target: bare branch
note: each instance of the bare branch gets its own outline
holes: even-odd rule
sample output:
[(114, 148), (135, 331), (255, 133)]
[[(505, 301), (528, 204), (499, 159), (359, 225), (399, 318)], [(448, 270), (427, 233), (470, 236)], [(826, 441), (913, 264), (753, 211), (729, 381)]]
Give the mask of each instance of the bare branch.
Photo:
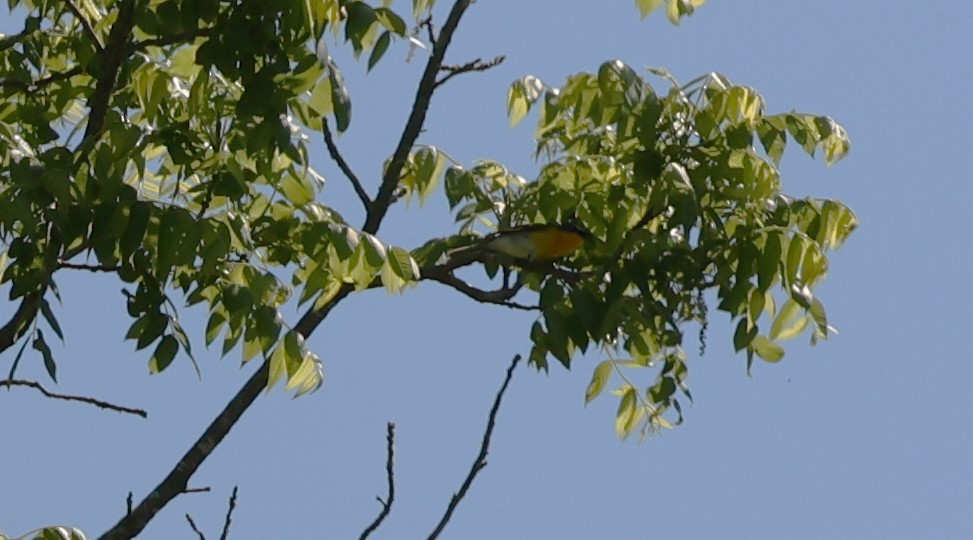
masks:
[(207, 486), (197, 488), (186, 488), (181, 492), (185, 494), (202, 493), (207, 493), (211, 491), (211, 487)]
[(133, 504), (133, 494), (130, 490), (126, 498), (126, 515), (131, 513)]
[(103, 51), (103, 46), (98, 36), (94, 31), (86, 17), (84, 16), (71, 0), (66, 0), (65, 3), (78, 22), (80, 23), (86, 33), (93, 42), (99, 54)]
[(470, 72), (481, 72), (486, 71), (502, 63), (505, 59), (505, 55), (499, 55), (487, 62), (483, 62), (481, 57), (462, 65), (450, 65), (444, 64), (440, 69), (448, 74), (436, 82), (436, 87), (443, 85), (451, 78), (457, 75)]
[(388, 487), (388, 493), (386, 499), (376, 498), (382, 505), (382, 509), (376, 518), (363, 532), (360, 537), (360, 540), (364, 540), (381, 525), (390, 512), (394, 499), (394, 448), (395, 426), (394, 422), (388, 422), (387, 427), (387, 449), (386, 472)]
[(231, 523), (232, 514), (236, 506), (236, 502), (238, 490), (238, 486), (234, 486), (233, 490), (229, 499), (227, 513), (225, 518), (224, 525), (220, 538), (220, 540), (227, 540)]
[(185, 517), (193, 531), (197, 534), (199, 540), (206, 540), (204, 535), (197, 527), (190, 515), (187, 513)]
[(509, 300), (518, 293), (523, 284), (518, 284), (513, 287), (506, 287), (493, 291), (487, 291), (477, 288), (458, 278), (450, 272), (435, 266), (422, 270), (422, 278), (438, 282), (454, 289), (470, 298), (479, 302), (500, 305), (510, 308), (531, 311), (540, 310), (539, 306), (523, 305)]
[(136, 415), (147, 419), (147, 412), (143, 410), (117, 405), (90, 397), (62, 394), (51, 392), (35, 381), (12, 379), (0, 380), (0, 387), (7, 386), (5, 387), (21, 386), (34, 388), (39, 391), (45, 396), (53, 399), (57, 399), (87, 403), (103, 409), (112, 410), (117, 412)]
[(322, 118), (322, 129), (325, 141), (329, 154), (352, 184), (357, 195), (361, 201), (367, 213), (371, 204), (371, 201), (362, 184), (357, 176), (343, 157), (338, 149), (329, 126), (326, 118)]
[(506, 372), (505, 378), (497, 393), (492, 407), (488, 416), (488, 422), (481, 443), (480, 451), (460, 489), (452, 497), (445, 513), (435, 529), (429, 536), (428, 540), (434, 540), (439, 536), (451, 518), (456, 508), (468, 491), (477, 475), (487, 464), (486, 458), (489, 451), (489, 447), (497, 416), (503, 396), (507, 389), (515, 369), (522, 358), (518, 353), (513, 359)]

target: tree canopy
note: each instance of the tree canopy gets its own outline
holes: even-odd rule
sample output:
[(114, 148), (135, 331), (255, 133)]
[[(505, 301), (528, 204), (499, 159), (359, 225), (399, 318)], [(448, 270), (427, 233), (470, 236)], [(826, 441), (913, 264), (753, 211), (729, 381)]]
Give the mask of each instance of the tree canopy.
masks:
[[(778, 166), (788, 143), (833, 165), (850, 150), (846, 131), (830, 117), (797, 112), (769, 113), (759, 92), (714, 72), (680, 84), (663, 68), (639, 70), (614, 59), (555, 84), (528, 74), (512, 83), (506, 96), (512, 127), (533, 116), (539, 174), (530, 180), (488, 156), (472, 164), (451, 158), (448, 146), (421, 137), (426, 114), (436, 90), (453, 77), (491, 68), (491, 62), (445, 64), (447, 47), (471, 1), (457, 0), (448, 11), (436, 9), (432, 0), (413, 0), (411, 14), (361, 1), (82, 0), (63, 2), (10, 0), (11, 9), (25, 14), (22, 32), (0, 38), (0, 248), (0, 272), (18, 309), (0, 330), (0, 351), (13, 349), (8, 378), (13, 380), (19, 363), (36, 355), (56, 382), (57, 364), (47, 340), (64, 337), (59, 322), (57, 277), (69, 271), (110, 272), (121, 280), (135, 348), (151, 350), (149, 373), (160, 373), (179, 357), (194, 363), (194, 335), (225, 355), (238, 349), (245, 363), (259, 358), (262, 365), (164, 481), (103, 537), (130, 538), (185, 486), (188, 478), (262, 390), (278, 384), (300, 396), (321, 387), (325, 364), (304, 342), (343, 298), (377, 286), (401, 294), (420, 281), (436, 281), (476, 301), (536, 312), (527, 359), (535, 368), (569, 367), (579, 354), (595, 350), (606, 359), (595, 366), (585, 398), (589, 402), (611, 386), (619, 401), (615, 424), (618, 436), (641, 435), (682, 421), (680, 400), (690, 398), (686, 346), (705, 347), (705, 330), (714, 310), (728, 314), (735, 328), (732, 346), (747, 358), (777, 363), (785, 354), (780, 342), (808, 332), (813, 342), (832, 333), (823, 303), (813, 292), (828, 272), (827, 252), (841, 246), (858, 221), (841, 201), (791, 197), (783, 191)], [(376, 186), (366, 186), (342, 157), (335, 139), (352, 125), (352, 98), (328, 47), (348, 45), (369, 70), (378, 65), (395, 40), (409, 41), (427, 60), (407, 122)], [(593, 236), (578, 252), (554, 264), (450, 256), (490, 232), (533, 223), (574, 223)], [(457, 228), (414, 248), (384, 242), (379, 231), (390, 205), (412, 200), (420, 207), (441, 188), (455, 216)], [(320, 135), (366, 211), (363, 224), (350, 223), (320, 194), (324, 178), (311, 167), (311, 139)], [(642, 17), (662, 6), (674, 24), (704, 3), (700, 0), (636, 1)], [(183, 328), (178, 313), (193, 304), (206, 307), (206, 328)], [(280, 308), (295, 301), (306, 309), (298, 321), (287, 321)], [(434, 27), (432, 14), (446, 16)]]

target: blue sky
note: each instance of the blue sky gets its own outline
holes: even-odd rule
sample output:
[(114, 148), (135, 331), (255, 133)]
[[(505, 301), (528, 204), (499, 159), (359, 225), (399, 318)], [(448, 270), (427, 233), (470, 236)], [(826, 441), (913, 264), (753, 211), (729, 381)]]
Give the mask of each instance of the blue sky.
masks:
[[(862, 226), (832, 259), (830, 276), (820, 291), (840, 334), (814, 348), (794, 339), (780, 365), (758, 363), (748, 379), (744, 358), (733, 354), (727, 318), (712, 317), (707, 354), (689, 361), (694, 402), (682, 426), (641, 443), (618, 441), (613, 434), (614, 401), (609, 396), (583, 407), (584, 389), (598, 355), (577, 360), (571, 373), (555, 365), (547, 375), (520, 368), (506, 396), (487, 466), (446, 530), (444, 538), (968, 538), (973, 536), (973, 434), (973, 368), (967, 331), (973, 319), (969, 152), (973, 71), (963, 57), (973, 49), (973, 5), (931, 3), (713, 1), (675, 29), (659, 13), (642, 22), (630, 0), (478, 1), (463, 21), (447, 60), (453, 64), (506, 53), (507, 62), (489, 73), (458, 76), (436, 95), (422, 142), (437, 145), (462, 161), (491, 157), (531, 177), (531, 120), (511, 131), (504, 116), (507, 84), (531, 73), (556, 86), (568, 75), (618, 57), (633, 66), (665, 66), (683, 81), (712, 70), (760, 90), (772, 112), (794, 109), (831, 115), (846, 127), (852, 139), (852, 155), (830, 169), (793, 149), (782, 160), (783, 184), (790, 194), (840, 198), (857, 211)], [(400, 297), (373, 290), (343, 302), (309, 342), (325, 362), (327, 382), (319, 392), (295, 401), (278, 389), (260, 398), (191, 481), (213, 492), (180, 496), (146, 529), (143, 538), (190, 538), (186, 512), (212, 537), (218, 536), (231, 487), (241, 487), (231, 538), (356, 537), (379, 510), (375, 495), (384, 495), (385, 422), (397, 422), (396, 502), (388, 521), (372, 538), (417, 538), (430, 533), (475, 457), (488, 409), (511, 356), (528, 351), (531, 315), (474, 303), (436, 284), (424, 284)], [(15, 535), (44, 524), (70, 524), (96, 537), (121, 516), (129, 489), (138, 499), (158, 482), (256, 366), (239, 367), (238, 355), (201, 354), (202, 382), (184, 360), (157, 377), (147, 376), (146, 355), (121, 340), (129, 324), (119, 284), (106, 276), (77, 275), (60, 280), (67, 347), (58, 351), (60, 392), (82, 393), (149, 410), (148, 421), (46, 399), (25, 388), (0, 393), (0, 531)], [(405, 64), (401, 45), (371, 75), (340, 55), (354, 103), (352, 128), (338, 142), (371, 191), (404, 121), (422, 63)], [(425, 207), (396, 205), (379, 234), (384, 241), (408, 247), (455, 230), (443, 197), (434, 197)], [(358, 202), (319, 144), (314, 162), (329, 179), (322, 197), (354, 223), (361, 221)], [(190, 310), (183, 321), (202, 346), (202, 317)], [(23, 361), (19, 376), (45, 378), (38, 358)], [(0, 32), (19, 28), (20, 22), (1, 19)], [(13, 360), (10, 350), (0, 358), (0, 369)], [(14, 307), (3, 304), (4, 321)]]

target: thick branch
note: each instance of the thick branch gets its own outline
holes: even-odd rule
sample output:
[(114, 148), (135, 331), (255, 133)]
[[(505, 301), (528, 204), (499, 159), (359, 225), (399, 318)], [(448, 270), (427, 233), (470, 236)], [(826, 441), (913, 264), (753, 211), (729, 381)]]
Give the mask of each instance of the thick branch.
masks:
[[(154, 516), (186, 487), (188, 480), (239, 420), (267, 384), (269, 367), (265, 361), (238, 392), (170, 472), (134, 510), (101, 536), (101, 540), (129, 539), (140, 533)], [(451, 10), (421, 79), (412, 111), (392, 159), (385, 173), (376, 199), (369, 207), (363, 231), (373, 234), (377, 231), (388, 209), (410, 150), (422, 129), (431, 96), (435, 88), (435, 79), (444, 58), (446, 49), (462, 15), (469, 6), (471, 0), (457, 0)], [(124, 50), (132, 24), (133, 0), (123, 1), (118, 18), (110, 33), (98, 85), (91, 101), (91, 116), (85, 138), (101, 129), (104, 122), (104, 116), (122, 55), (112, 53), (118, 48)], [(345, 284), (327, 305), (318, 310), (309, 310), (295, 326), (295, 330), (306, 339), (334, 307), (353, 291), (353, 286)], [(119, 35), (124, 27), (126, 36)], [(106, 84), (111, 74), (111, 84)]]
[(513, 359), (506, 372), (505, 379), (498, 391), (488, 417), (487, 425), (481, 443), (480, 451), (460, 489), (452, 497), (445, 513), (435, 529), (429, 536), (429, 540), (433, 540), (439, 536), (451, 518), (456, 508), (468, 491), (477, 475), (487, 464), (486, 458), (488, 454), (493, 431), (495, 427), (495, 423), (502, 399), (507, 389), (515, 369), (521, 359), (518, 353)]
[(83, 142), (88, 142), (90, 138), (101, 131), (121, 66), (128, 52), (128, 45), (134, 23), (134, 14), (135, 0), (123, 0), (120, 5), (118, 16), (110, 31), (107, 44), (101, 56), (101, 64), (95, 89), (89, 99), (89, 114), (87, 127), (83, 138)]
[(343, 157), (338, 149), (329, 126), (326, 118), (322, 118), (322, 129), (325, 141), (329, 154), (352, 184), (355, 191), (362, 203), (366, 212), (368, 212), (371, 205), (371, 201), (362, 184), (357, 176)]
[(368, 212), (363, 231), (372, 234), (376, 233), (392, 201), (395, 189), (398, 184), (409, 153), (422, 129), (429, 106), (432, 95), (436, 87), (436, 77), (443, 64), (446, 51), (462, 16), (470, 4), (472, 0), (456, 0), (434, 44), (432, 53), (428, 61), (419, 84), (412, 110), (398, 145), (386, 170), (376, 198)]
[(382, 509), (376, 518), (363, 532), (359, 540), (364, 540), (381, 525), (390, 512), (394, 499), (395, 492), (394, 487), (394, 448), (395, 426), (394, 422), (388, 422), (387, 427), (387, 449), (386, 472), (388, 487), (386, 500), (376, 497), (382, 506)]
[(117, 405), (104, 401), (89, 397), (63, 394), (50, 392), (39, 383), (35, 381), (12, 379), (0, 380), (0, 387), (6, 386), (8, 387), (19, 386), (30, 387), (39, 391), (45, 396), (53, 399), (57, 399), (87, 403), (103, 409), (116, 411), (122, 413), (131, 414), (147, 418), (147, 412), (143, 410)]

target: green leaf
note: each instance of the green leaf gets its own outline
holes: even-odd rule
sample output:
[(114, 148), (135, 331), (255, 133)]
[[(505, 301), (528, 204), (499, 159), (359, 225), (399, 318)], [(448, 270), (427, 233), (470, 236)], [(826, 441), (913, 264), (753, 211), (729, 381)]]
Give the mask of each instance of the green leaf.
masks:
[(331, 91), (331, 96), (337, 129), (340, 134), (346, 131), (349, 126), (351, 118), (351, 105), (350, 94), (345, 86), (343, 76), (335, 64), (331, 61), (329, 72)]
[(310, 180), (307, 176), (303, 176), (299, 177), (293, 174), (287, 174), (280, 180), (280, 188), (286, 198), (296, 207), (300, 207), (314, 200), (315, 193), (314, 188)]
[(171, 335), (165, 335), (157, 346), (149, 362), (149, 370), (150, 374), (156, 374), (162, 372), (170, 365), (178, 351), (179, 346), (175, 337)]
[(630, 385), (625, 384), (620, 390), (621, 394), (619, 405), (616, 413), (615, 430), (617, 436), (621, 439), (625, 439), (635, 430), (645, 413), (645, 409), (638, 404), (637, 390)]
[(324, 381), (323, 364), (319, 357), (313, 354), (308, 352), (304, 356), (300, 365), (291, 376), (285, 387), (285, 391), (297, 390), (293, 398), (296, 398), (308, 393), (312, 393), (322, 386)]
[(739, 322), (736, 328), (733, 338), (733, 344), (736, 351), (742, 350), (748, 347), (757, 335), (757, 327), (749, 322), (745, 316)]
[(613, 369), (612, 360), (604, 360), (597, 365), (593, 371), (591, 379), (585, 393), (585, 406), (599, 395), (601, 394), (610, 378)]
[(773, 340), (783, 340), (790, 339), (800, 334), (804, 329), (808, 322), (807, 317), (801, 315), (801, 308), (793, 299), (789, 298), (780, 309), (771, 326), (769, 334), (769, 338)]
[(392, 272), (397, 276), (407, 281), (417, 281), (420, 275), (420, 270), (418, 265), (409, 252), (397, 246), (393, 246), (388, 250), (387, 262)]
[(391, 36), (390, 31), (387, 30), (380, 35), (369, 57), (367, 64), (367, 71), (371, 71), (376, 64), (381, 60), (388, 48), (391, 41)]
[(635, 3), (639, 10), (640, 14), (640, 18), (644, 19), (655, 10), (662, 5), (665, 0), (635, 0)]
[(45, 320), (61, 341), (64, 344), (64, 336), (56, 318), (51, 310), (49, 302), (45, 299), (40, 300), (40, 306), (42, 314)]
[(764, 336), (758, 335), (753, 340), (751, 344), (752, 349), (761, 359), (772, 363), (780, 361), (784, 355), (784, 351), (783, 347)]
[(38, 329), (36, 332), (36, 336), (32, 343), (32, 348), (41, 353), (46, 371), (51, 378), (55, 383), (57, 382), (56, 373), (56, 365), (52, 353), (43, 336), (42, 331)]
[(532, 104), (538, 99), (543, 89), (543, 84), (541, 80), (531, 75), (528, 75), (514, 82), (508, 91), (507, 110), (510, 126), (513, 127), (520, 123), (529, 111)]

